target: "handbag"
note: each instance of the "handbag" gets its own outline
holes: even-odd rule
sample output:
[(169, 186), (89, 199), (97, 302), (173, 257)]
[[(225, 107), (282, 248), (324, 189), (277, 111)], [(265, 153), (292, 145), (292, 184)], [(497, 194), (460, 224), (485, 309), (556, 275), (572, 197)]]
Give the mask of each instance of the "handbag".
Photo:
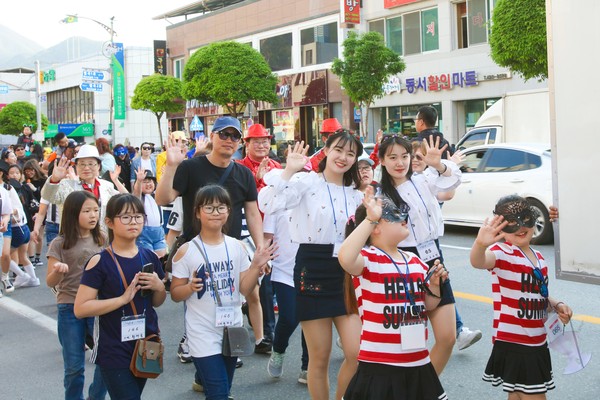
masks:
[[(130, 363), (130, 370), (135, 377), (140, 378), (149, 378), (153, 379), (158, 377), (163, 371), (163, 362), (164, 346), (160, 338), (157, 334), (152, 334), (142, 339), (137, 340), (135, 346)], [(125, 290), (129, 287), (121, 267), (118, 261), (114, 255), (111, 248), (105, 249), (112, 257), (116, 265), (123, 283)], [(129, 304), (133, 311), (134, 315), (137, 315), (137, 308), (132, 300)]]
[[(254, 344), (250, 342), (248, 330), (244, 326), (239, 327), (227, 326), (223, 328), (222, 356), (235, 357), (249, 356), (254, 353)], [(212, 275), (212, 269), (207, 261), (207, 257), (202, 249), (198, 244), (196, 239), (192, 240), (192, 242), (198, 249), (205, 261), (209, 271), (209, 276), (210, 276), (218, 306), (221, 308), (222, 304), (216, 283)]]

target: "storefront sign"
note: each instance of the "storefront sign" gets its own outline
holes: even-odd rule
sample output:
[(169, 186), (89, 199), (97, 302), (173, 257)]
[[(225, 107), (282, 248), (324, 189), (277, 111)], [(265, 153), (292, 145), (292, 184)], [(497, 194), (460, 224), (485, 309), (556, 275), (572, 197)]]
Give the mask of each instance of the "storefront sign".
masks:
[(419, 77), (411, 77), (405, 79), (405, 89), (410, 94), (415, 94), (418, 90), (429, 91), (433, 91), (450, 90), (456, 87), (466, 88), (478, 86), (476, 71), (470, 71), (449, 73)]
[(154, 40), (154, 72), (162, 75), (166, 75), (166, 40)]
[(220, 115), (224, 114), (223, 108), (218, 105), (218, 104), (210, 102), (204, 103), (199, 101), (195, 99), (186, 101), (186, 111), (185, 113), (186, 117), (192, 118), (197, 115), (199, 116)]
[(401, 81), (399, 77), (397, 76), (391, 76), (388, 81), (388, 82), (383, 85), (382, 89), (385, 94), (388, 95), (395, 92), (401, 93)]
[(40, 71), (39, 74), (39, 78), (40, 84), (44, 84), (46, 82), (56, 81), (56, 71), (52, 69), (47, 71)]
[(493, 74), (489, 74), (483, 75), (482, 79), (480, 80), (485, 81), (500, 80), (505, 79), (509, 79), (512, 77), (510, 71), (499, 73)]
[(94, 136), (94, 124), (88, 123), (84, 124), (52, 124), (48, 126), (44, 133), (44, 138), (52, 138), (59, 132), (65, 133), (68, 137), (81, 137)]
[(113, 77), (114, 99), (114, 120), (124, 120), (126, 117), (126, 93), (124, 67), (124, 52), (122, 43), (114, 43), (114, 47), (116, 48), (116, 52), (112, 56), (112, 71)]
[(392, 8), (420, 1), (421, 0), (384, 0), (384, 8), (389, 9), (387, 8)]
[(328, 100), (327, 75), (327, 70), (320, 70), (288, 75), (279, 76), (279, 81), (276, 87), (276, 93), (278, 97), (278, 102), (274, 104), (263, 102), (259, 102), (258, 107), (259, 110), (288, 108), (299, 106), (304, 106), (326, 104)]
[(343, 4), (343, 10), (342, 14), (343, 18), (341, 22), (343, 24), (360, 24), (360, 0), (342, 0)]

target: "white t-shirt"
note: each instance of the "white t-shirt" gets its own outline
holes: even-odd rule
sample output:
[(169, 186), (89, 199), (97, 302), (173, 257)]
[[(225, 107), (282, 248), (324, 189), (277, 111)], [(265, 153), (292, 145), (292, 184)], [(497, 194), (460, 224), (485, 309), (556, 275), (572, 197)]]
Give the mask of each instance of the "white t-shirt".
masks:
[(13, 208), (12, 202), (10, 196), (10, 195), (7, 190), (2, 186), (4, 185), (0, 185), (0, 189), (1, 209), (0, 214), (4, 215), (8, 215), (12, 214)]
[[(223, 306), (234, 306), (234, 326), (243, 326), (243, 319), (241, 308), (241, 301), (239, 289), (240, 273), (247, 270), (250, 265), (250, 260), (242, 244), (237, 239), (224, 235), (225, 241), (218, 245), (210, 245), (205, 243), (204, 247), (213, 276), (217, 284), (219, 294)], [(205, 276), (205, 291), (199, 300), (197, 293), (193, 293), (186, 301), (185, 322), (190, 354), (194, 357), (205, 357), (222, 353), (223, 327), (216, 327), (216, 312), (217, 300), (213, 296), (213, 286), (210, 278)], [(202, 248), (200, 240), (196, 237), (188, 245), (186, 253), (180, 260), (173, 263), (173, 276), (177, 278), (190, 279), (195, 271), (199, 271), (202, 267), (207, 274), (209, 270), (205, 260), (194, 243), (195, 242)]]
[(294, 287), (293, 274), (295, 263), (295, 258), (298, 250), (299, 244), (292, 241), (290, 234), (290, 227), (291, 210), (278, 211), (274, 214), (264, 214), (263, 231), (266, 233), (271, 233), (279, 247), (278, 256), (272, 260), (272, 264), (271, 281), (278, 282)]
[(183, 230), (183, 212), (182, 197), (178, 196), (172, 203), (172, 207), (168, 222), (167, 223), (167, 227), (168, 229), (180, 232)]
[(144, 203), (144, 208), (147, 218), (146, 226), (153, 227), (158, 227), (162, 226), (162, 213), (160, 208), (157, 204), (154, 198), (151, 194), (146, 194), (148, 195), (143, 195)]

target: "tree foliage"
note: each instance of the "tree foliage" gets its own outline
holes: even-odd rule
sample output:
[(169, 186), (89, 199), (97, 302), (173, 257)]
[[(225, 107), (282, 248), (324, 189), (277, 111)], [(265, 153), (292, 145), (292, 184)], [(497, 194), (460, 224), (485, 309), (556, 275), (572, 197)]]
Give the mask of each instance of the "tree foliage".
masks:
[[(16, 101), (5, 106), (0, 112), (0, 133), (18, 136), (22, 131), (24, 123), (33, 125), (32, 131), (37, 132), (37, 122), (36, 107), (30, 103), (22, 101)], [(46, 116), (42, 114), (42, 130), (48, 127), (49, 122)]]
[[(389, 76), (402, 72), (406, 67), (404, 62), (400, 56), (386, 46), (382, 35), (377, 32), (370, 32), (360, 35), (354, 32), (350, 32), (348, 37), (343, 43), (343, 60), (335, 57), (331, 70), (340, 77), (342, 86), (352, 101), (365, 110), (378, 98), (383, 97), (383, 84), (388, 80)], [(367, 136), (368, 116), (368, 111), (362, 121), (362, 135)]]
[(249, 101), (266, 101), (272, 103), (277, 101), (276, 91), (277, 76), (273, 74), (269, 66), (261, 54), (248, 45), (231, 41), (210, 44), (196, 51), (189, 59), (184, 70), (184, 85), (183, 94), (186, 99), (196, 99), (202, 102), (213, 102), (224, 107), (233, 115), (238, 115)]
[(160, 121), (165, 112), (169, 113), (174, 112), (180, 112), (184, 109), (184, 105), (181, 100), (183, 84), (179, 78), (158, 74), (153, 74), (142, 79), (137, 85), (134, 91), (134, 95), (131, 101), (131, 108), (138, 110), (143, 110), (151, 112), (156, 116), (157, 120), (161, 144), (164, 144), (163, 139)]
[(540, 80), (547, 79), (548, 75), (546, 17), (545, 0), (498, 0), (494, 8), (490, 36), (491, 58), (500, 66), (507, 67), (521, 75), (525, 80), (536, 78)]

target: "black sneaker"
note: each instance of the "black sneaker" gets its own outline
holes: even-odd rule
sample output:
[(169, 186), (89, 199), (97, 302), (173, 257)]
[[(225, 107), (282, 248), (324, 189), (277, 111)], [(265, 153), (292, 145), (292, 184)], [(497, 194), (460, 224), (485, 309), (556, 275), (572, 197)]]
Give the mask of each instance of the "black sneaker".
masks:
[(264, 339), (262, 339), (260, 343), (257, 345), (255, 345), (255, 353), (260, 354), (267, 354), (271, 353), (272, 347), (272, 343)]
[(236, 368), (241, 368), (243, 366), (243, 362), (241, 358), (238, 357), (236, 363), (235, 368), (238, 369)]

